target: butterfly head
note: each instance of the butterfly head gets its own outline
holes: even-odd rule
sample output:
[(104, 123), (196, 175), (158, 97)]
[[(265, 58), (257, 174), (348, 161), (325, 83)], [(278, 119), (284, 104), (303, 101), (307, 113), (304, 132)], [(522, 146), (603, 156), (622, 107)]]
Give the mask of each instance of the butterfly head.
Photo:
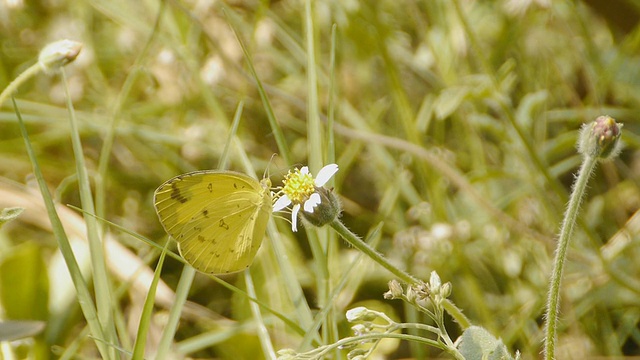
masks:
[(272, 186), (271, 180), (267, 177), (266, 177), (261, 180), (260, 179), (260, 184), (263, 189), (266, 190), (270, 190)]

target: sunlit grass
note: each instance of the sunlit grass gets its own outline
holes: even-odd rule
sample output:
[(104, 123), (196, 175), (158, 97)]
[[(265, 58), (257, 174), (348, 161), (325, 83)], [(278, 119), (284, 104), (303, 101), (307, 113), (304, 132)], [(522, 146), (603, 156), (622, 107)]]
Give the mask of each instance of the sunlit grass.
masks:
[[(581, 3), (512, 1), (478, 2), (458, 1), (194, 2), (130, 2), (118, 1), (0, 6), (0, 61), (0, 89), (34, 63), (41, 48), (53, 40), (68, 38), (84, 43), (79, 57), (65, 68), (65, 76), (39, 74), (13, 92), (44, 180), (60, 220), (53, 231), (34, 178), (34, 169), (10, 99), (0, 105), (0, 208), (25, 207), (24, 214), (3, 226), (0, 235), (0, 266), (21, 260), (36, 272), (14, 271), (25, 294), (41, 293), (36, 312), (19, 306), (6, 284), (0, 284), (1, 320), (43, 320), (48, 326), (26, 344), (2, 343), (2, 355), (53, 357), (135, 357), (268, 358), (283, 347), (302, 352), (332, 344), (352, 335), (345, 311), (362, 304), (402, 321), (435, 326), (427, 316), (401, 301), (382, 298), (395, 275), (340, 239), (331, 228), (305, 226), (293, 234), (287, 213), (274, 214), (261, 248), (249, 272), (218, 278), (201, 275), (169, 255), (163, 263), (153, 306), (146, 300), (166, 237), (153, 209), (153, 191), (166, 180), (186, 171), (224, 167), (260, 178), (266, 172), (277, 185), (289, 168), (308, 164), (314, 174), (325, 164), (336, 162), (340, 167), (332, 185), (343, 205), (342, 222), (401, 270), (427, 282), (433, 270), (453, 287), (450, 299), (473, 322), (501, 338), (511, 353), (520, 350), (526, 358), (536, 358), (542, 349), (544, 308), (556, 237), (580, 157), (575, 148), (580, 125), (606, 113), (624, 124), (625, 149), (619, 159), (601, 165), (591, 178), (565, 265), (556, 357), (640, 355), (640, 344), (638, 211), (640, 201), (636, 126), (639, 87), (637, 29), (627, 34)], [(407, 337), (378, 349), (390, 358), (447, 356)], [(79, 264), (70, 271), (89, 286), (88, 294), (74, 295), (59, 248), (63, 227)], [(87, 228), (94, 228), (94, 243), (104, 243), (105, 274), (90, 269), (102, 260), (88, 251)], [(84, 308), (101, 303), (98, 316), (100, 331)], [(454, 340), (463, 329), (446, 317), (447, 330)], [(125, 231), (93, 219), (91, 213), (124, 227)], [(160, 245), (153, 247), (129, 234), (134, 232)], [(332, 351), (330, 356), (346, 358), (347, 351)], [(83, 209), (86, 214), (65, 207), (66, 203)], [(73, 108), (64, 100), (67, 86)]]

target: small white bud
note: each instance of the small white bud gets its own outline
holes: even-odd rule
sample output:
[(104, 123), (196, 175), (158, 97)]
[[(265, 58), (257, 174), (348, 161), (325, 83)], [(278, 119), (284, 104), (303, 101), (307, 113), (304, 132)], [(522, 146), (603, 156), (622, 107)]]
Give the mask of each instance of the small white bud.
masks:
[(53, 72), (58, 70), (63, 66), (75, 60), (81, 51), (82, 44), (79, 42), (71, 40), (60, 40), (46, 45), (41, 51), (39, 55), (38, 62), (45, 72)]
[(431, 293), (435, 293), (439, 292), (439, 288), (441, 287), (441, 280), (439, 276), (436, 271), (432, 271), (430, 277), (429, 286)]
[(346, 317), (349, 322), (355, 322), (353, 321), (363, 320), (368, 314), (368, 309), (364, 307), (357, 307), (352, 309), (351, 309), (346, 312)]

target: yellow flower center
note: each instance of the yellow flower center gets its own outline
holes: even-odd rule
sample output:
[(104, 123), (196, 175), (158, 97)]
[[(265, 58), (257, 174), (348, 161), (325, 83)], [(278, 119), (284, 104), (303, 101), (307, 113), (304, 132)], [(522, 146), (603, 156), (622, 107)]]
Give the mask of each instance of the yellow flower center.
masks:
[(301, 204), (309, 198), (315, 192), (315, 183), (312, 175), (308, 173), (305, 174), (301, 173), (299, 169), (295, 169), (292, 173), (290, 170), (283, 181), (284, 187), (283, 185), (282, 192), (290, 199), (293, 204)]

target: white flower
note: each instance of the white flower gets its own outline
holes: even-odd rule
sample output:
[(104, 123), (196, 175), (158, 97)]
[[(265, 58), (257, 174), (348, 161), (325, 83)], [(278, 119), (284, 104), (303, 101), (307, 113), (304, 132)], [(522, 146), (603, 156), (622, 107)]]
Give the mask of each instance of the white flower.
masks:
[(291, 221), (293, 232), (297, 231), (297, 217), (301, 207), (306, 212), (312, 214), (315, 207), (321, 203), (321, 196), (317, 193), (317, 188), (321, 187), (329, 181), (338, 170), (338, 164), (330, 164), (323, 167), (318, 173), (315, 178), (310, 174), (307, 166), (289, 172), (283, 181), (283, 185), (278, 192), (279, 197), (273, 205), (273, 211), (279, 211), (284, 209), (293, 204)]

